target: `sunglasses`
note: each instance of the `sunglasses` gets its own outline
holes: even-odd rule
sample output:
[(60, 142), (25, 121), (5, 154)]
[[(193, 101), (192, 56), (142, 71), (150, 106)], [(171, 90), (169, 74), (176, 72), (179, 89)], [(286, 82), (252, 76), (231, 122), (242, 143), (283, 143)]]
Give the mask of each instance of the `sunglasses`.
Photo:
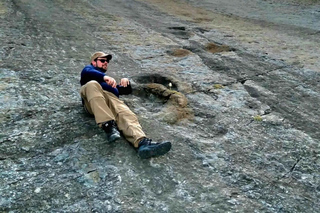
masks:
[(105, 62), (109, 63), (110, 60), (108, 59), (96, 59), (98, 60), (102, 63), (106, 63)]

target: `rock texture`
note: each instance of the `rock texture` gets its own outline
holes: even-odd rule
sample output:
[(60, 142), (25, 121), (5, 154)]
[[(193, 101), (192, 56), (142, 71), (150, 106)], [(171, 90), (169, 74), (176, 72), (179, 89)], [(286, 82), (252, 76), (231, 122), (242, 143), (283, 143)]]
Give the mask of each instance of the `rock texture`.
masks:
[[(0, 212), (256, 212), (318, 212), (320, 207), (320, 150), (319, 143), (320, 63), (318, 59), (320, 54), (320, 6), (318, 1), (285, 1), (281, 2), (269, 0), (230, 1), (160, 0), (81, 0), (77, 1), (67, 0), (0, 0), (0, 110)], [(105, 133), (95, 125), (94, 120), (83, 111), (79, 95), (79, 75), (83, 67), (88, 64), (90, 55), (96, 51), (110, 52), (114, 56), (108, 72), (118, 80), (123, 77), (130, 77), (134, 91), (131, 95), (121, 97), (137, 115), (147, 135), (157, 141), (170, 140), (173, 144), (172, 150), (165, 156), (147, 160), (139, 159), (133, 147), (123, 139), (113, 144), (106, 144)]]

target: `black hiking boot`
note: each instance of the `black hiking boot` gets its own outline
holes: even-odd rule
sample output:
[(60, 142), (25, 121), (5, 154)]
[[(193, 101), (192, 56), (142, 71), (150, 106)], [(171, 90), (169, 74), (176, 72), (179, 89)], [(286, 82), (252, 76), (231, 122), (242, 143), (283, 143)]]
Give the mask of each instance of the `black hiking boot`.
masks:
[(138, 152), (138, 156), (139, 154), (140, 158), (145, 159), (149, 158), (156, 157), (166, 154), (171, 148), (171, 142), (164, 142), (160, 143), (156, 142), (152, 142), (152, 140), (148, 138), (145, 138), (139, 142)]
[(113, 142), (120, 138), (120, 134), (117, 128), (117, 126), (114, 120), (113, 120), (106, 122), (102, 124), (102, 129), (106, 132), (107, 136), (107, 139), (109, 143)]

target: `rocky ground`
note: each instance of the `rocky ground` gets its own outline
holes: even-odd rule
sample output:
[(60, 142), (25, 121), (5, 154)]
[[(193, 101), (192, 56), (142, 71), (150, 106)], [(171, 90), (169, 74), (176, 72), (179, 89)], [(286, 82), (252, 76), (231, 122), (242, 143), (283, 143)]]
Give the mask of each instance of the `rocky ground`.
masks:
[[(319, 145), (320, 61), (320, 6), (318, 1), (228, 0), (131, 0), (78, 0), (0, 0), (0, 100), (0, 125), (0, 212), (319, 212), (320, 203), (320, 149)], [(123, 139), (113, 144), (106, 143), (104, 132), (95, 125), (94, 120), (82, 110), (79, 94), (79, 74), (93, 52), (100, 50), (114, 54), (109, 73), (118, 80), (122, 77), (130, 77), (134, 90), (133, 94), (121, 97), (138, 116), (146, 134), (155, 140), (170, 140), (173, 144), (172, 150), (165, 156), (148, 160), (139, 159), (133, 147)]]

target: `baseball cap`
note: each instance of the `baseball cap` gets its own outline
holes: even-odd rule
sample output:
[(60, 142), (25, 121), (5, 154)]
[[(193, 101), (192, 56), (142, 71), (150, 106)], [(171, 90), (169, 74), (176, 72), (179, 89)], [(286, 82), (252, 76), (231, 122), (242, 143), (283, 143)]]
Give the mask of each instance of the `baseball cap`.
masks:
[(106, 59), (110, 60), (112, 59), (112, 55), (111, 54), (107, 54), (103, 52), (95, 52), (91, 57), (91, 61), (90, 62), (98, 58), (108, 58)]

